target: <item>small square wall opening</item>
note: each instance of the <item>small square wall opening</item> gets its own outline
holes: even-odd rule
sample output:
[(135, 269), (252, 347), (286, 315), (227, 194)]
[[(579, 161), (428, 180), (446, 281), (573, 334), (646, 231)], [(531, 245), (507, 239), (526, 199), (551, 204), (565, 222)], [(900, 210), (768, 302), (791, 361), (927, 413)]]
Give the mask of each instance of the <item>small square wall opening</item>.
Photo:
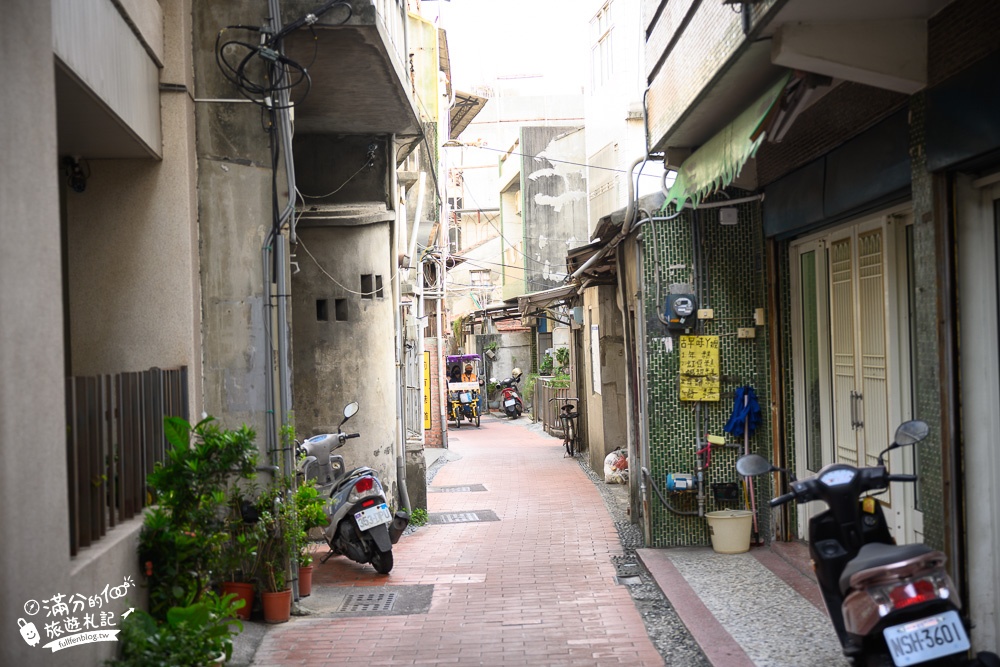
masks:
[(336, 321), (348, 321), (348, 304), (347, 299), (335, 299), (335, 317)]
[(361, 297), (364, 299), (373, 299), (375, 291), (374, 288), (373, 274), (361, 274)]
[(383, 283), (382, 275), (375, 275), (375, 290), (377, 298), (384, 298)]
[(316, 299), (316, 317), (317, 321), (328, 321), (328, 299)]

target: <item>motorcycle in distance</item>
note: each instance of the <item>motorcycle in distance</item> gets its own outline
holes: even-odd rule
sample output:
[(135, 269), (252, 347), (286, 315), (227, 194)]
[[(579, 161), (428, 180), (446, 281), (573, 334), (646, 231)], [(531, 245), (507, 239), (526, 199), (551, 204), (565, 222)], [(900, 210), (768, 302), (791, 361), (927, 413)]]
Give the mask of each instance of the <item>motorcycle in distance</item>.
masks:
[(518, 368), (514, 368), (511, 376), (499, 381), (495, 378), (491, 378), (491, 383), (500, 385), (501, 393), (501, 405), (506, 415), (513, 419), (518, 418), (523, 412), (523, 402), (517, 386), (521, 379), (522, 371)]
[(821, 499), (828, 508), (809, 519), (809, 548), (822, 596), (845, 655), (857, 666), (878, 667), (929, 665), (1000, 667), (1000, 661), (994, 653), (980, 653), (974, 660), (969, 659), (968, 617), (962, 615), (958, 592), (945, 569), (946, 555), (923, 544), (895, 545), (877, 498), (866, 493), (887, 491), (890, 482), (916, 482), (916, 475), (888, 473), (883, 460), (886, 452), (922, 441), (928, 434), (928, 426), (922, 421), (908, 421), (899, 426), (892, 444), (878, 456), (877, 466), (857, 468), (840, 462), (824, 466), (815, 477), (797, 481), (789, 471), (772, 465), (756, 453), (742, 456), (735, 462), (738, 473), (746, 477), (782, 471), (788, 475), (790, 491), (769, 501), (772, 508), (794, 501), (800, 504)]
[(345, 434), (342, 429), (345, 422), (357, 413), (359, 406), (356, 401), (346, 405), (337, 433), (317, 435), (307, 439), (299, 447), (299, 474), (306, 480), (315, 480), (320, 494), (330, 497), (324, 510), (330, 523), (322, 530), (330, 551), (320, 562), (325, 563), (332, 555), (343, 555), (359, 563), (370, 563), (379, 574), (388, 574), (393, 566), (392, 545), (396, 543), (409, 523), (409, 515), (404, 511), (390, 512), (382, 486), (374, 470), (369, 467), (360, 467), (347, 471), (343, 457), (332, 453), (350, 439), (360, 437), (359, 433)]

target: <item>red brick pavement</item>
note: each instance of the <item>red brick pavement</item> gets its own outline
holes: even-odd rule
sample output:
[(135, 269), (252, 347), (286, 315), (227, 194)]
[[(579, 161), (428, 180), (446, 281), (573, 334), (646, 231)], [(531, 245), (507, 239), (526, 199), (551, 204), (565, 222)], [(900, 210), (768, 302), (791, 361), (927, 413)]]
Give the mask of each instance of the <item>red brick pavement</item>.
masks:
[(428, 614), (358, 618), (303, 617), (270, 629), (257, 651), (254, 665), (542, 665), (663, 665), (626, 588), (613, 582), (615, 571), (610, 556), (622, 553), (617, 533), (597, 490), (575, 462), (563, 458), (562, 441), (528, 431), (523, 423), (485, 418), (480, 429), (466, 427), (448, 432), (450, 448), (463, 457), (444, 466), (434, 479), (434, 487), (483, 483), (487, 492), (428, 494), (431, 512), (493, 509), (501, 521), (427, 526), (401, 540), (394, 548), (395, 569), (387, 576), (378, 576), (373, 569), (338, 557), (316, 567), (313, 586), (434, 584), (434, 593)]

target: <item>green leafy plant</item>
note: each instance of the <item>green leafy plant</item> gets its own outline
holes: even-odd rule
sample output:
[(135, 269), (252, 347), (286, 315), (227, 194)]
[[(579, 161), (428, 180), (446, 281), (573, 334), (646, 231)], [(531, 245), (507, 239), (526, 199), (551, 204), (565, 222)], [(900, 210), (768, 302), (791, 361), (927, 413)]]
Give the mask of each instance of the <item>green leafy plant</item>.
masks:
[(570, 386), (571, 378), (570, 374), (558, 373), (545, 381), (547, 386), (558, 389), (568, 388)]
[(105, 664), (126, 667), (172, 667), (176, 665), (205, 665), (223, 656), (226, 661), (232, 658), (233, 637), (243, 631), (243, 625), (234, 615), (245, 603), (231, 594), (221, 598), (208, 591), (199, 602), (188, 605), (171, 607), (166, 613), (165, 621), (161, 623), (144, 611), (133, 612), (121, 625), (120, 643), (121, 657)]
[(533, 404), (535, 387), (539, 378), (539, 374), (535, 373), (528, 373), (525, 377), (522, 395), (524, 402)]
[(311, 565), (313, 560), (308, 548), (309, 544), (308, 534), (311, 529), (328, 525), (328, 520), (324, 511), (325, 499), (320, 496), (313, 480), (308, 480), (297, 488), (294, 495), (295, 513), (296, 523), (295, 528), (297, 537), (296, 548), (298, 563), (301, 567)]
[(555, 359), (561, 373), (569, 366), (570, 360), (569, 347), (561, 347), (556, 349), (555, 354)]
[(219, 570), (224, 574), (224, 581), (251, 583), (255, 580), (259, 567), (259, 545), (263, 537), (262, 528), (257, 520), (256, 510), (251, 502), (238, 485), (234, 485), (229, 497), (228, 512), (226, 522), (226, 540), (223, 544)]
[(285, 590), (290, 572), (291, 559), (297, 555), (301, 542), (300, 533), (297, 529), (298, 521), (296, 514), (294, 495), (290, 494), (288, 480), (280, 480), (258, 498), (256, 506), (262, 531), (261, 539), (258, 546), (258, 560), (259, 564), (258, 583), (262, 590), (269, 592), (279, 592)]
[(255, 473), (257, 450), (254, 431), (245, 426), (237, 430), (223, 430), (210, 417), (193, 426), (183, 419), (167, 417), (163, 426), (170, 447), (165, 459), (146, 477), (150, 492), (158, 506), (146, 514), (139, 538), (139, 556), (149, 584), (150, 610), (154, 617), (163, 621), (169, 608), (189, 606), (198, 601), (210, 585), (213, 572), (218, 573), (223, 568), (224, 546), (229, 539), (226, 529), (227, 484), (236, 476), (250, 479)]
[(554, 366), (554, 361), (552, 356), (548, 354), (545, 354), (539, 366), (539, 375), (552, 375), (553, 370)]
[(417, 527), (425, 525), (428, 521), (428, 514), (426, 509), (420, 508), (413, 508), (410, 514), (410, 525)]

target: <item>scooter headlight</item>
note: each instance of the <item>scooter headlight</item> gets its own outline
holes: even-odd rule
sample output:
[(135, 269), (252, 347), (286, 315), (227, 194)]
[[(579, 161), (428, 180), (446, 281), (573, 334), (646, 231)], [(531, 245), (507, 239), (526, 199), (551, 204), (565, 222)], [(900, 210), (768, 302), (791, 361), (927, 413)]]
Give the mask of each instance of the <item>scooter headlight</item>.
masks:
[(374, 477), (367, 476), (361, 478), (356, 481), (348, 497), (348, 503), (355, 503), (370, 497), (383, 495), (383, 491), (381, 485)]

